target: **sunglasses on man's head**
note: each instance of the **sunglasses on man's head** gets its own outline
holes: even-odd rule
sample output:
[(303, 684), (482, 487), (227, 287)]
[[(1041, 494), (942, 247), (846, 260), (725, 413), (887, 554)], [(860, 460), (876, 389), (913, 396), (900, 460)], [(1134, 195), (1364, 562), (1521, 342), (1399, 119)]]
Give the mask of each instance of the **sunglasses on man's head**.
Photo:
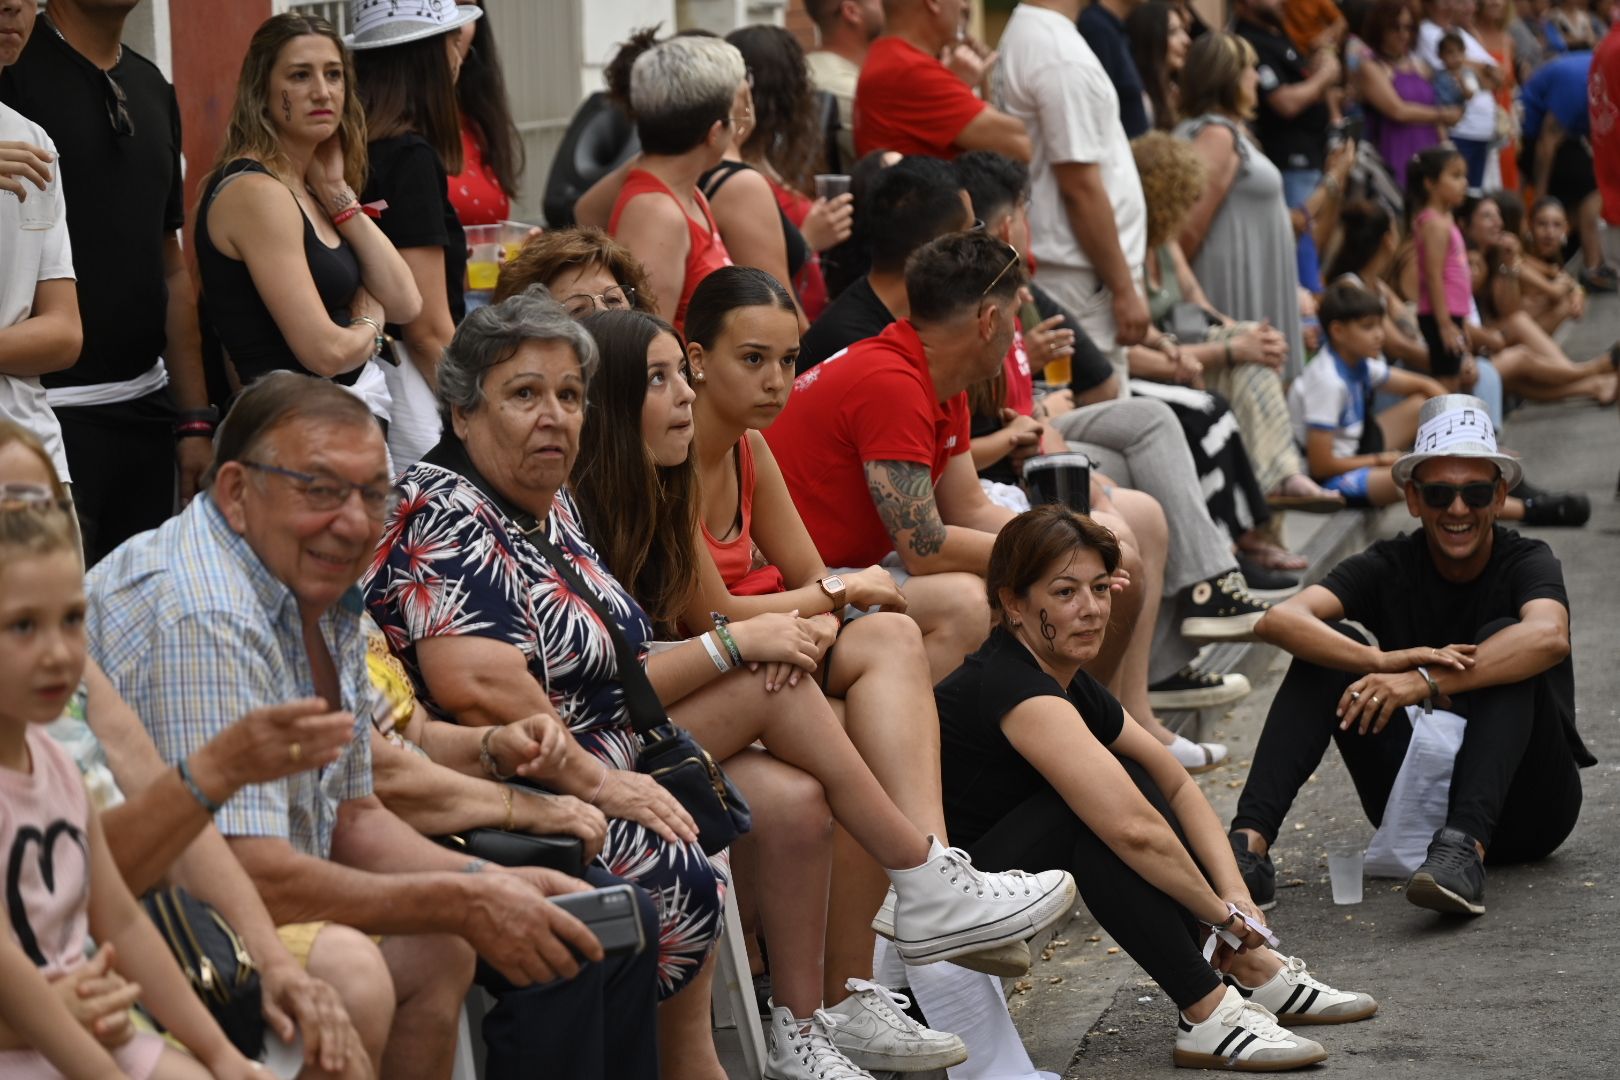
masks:
[(1416, 486), (1422, 500), (1428, 507), (1438, 510), (1448, 509), (1459, 495), (1468, 508), (1482, 509), (1492, 504), (1495, 498), (1496, 482), (1472, 482), (1460, 485), (1436, 482), (1432, 483), (1418, 483)]

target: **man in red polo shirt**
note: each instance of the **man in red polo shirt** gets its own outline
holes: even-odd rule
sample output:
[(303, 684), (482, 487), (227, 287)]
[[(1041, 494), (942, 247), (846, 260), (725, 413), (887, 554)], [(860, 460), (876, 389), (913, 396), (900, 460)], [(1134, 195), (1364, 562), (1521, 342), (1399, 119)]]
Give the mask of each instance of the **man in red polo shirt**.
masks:
[[(996, 532), (1015, 515), (986, 498), (971, 460), (967, 387), (995, 375), (1012, 343), (1014, 319), (1025, 280), (1021, 256), (1007, 244), (982, 232), (950, 234), (928, 243), (910, 258), (905, 275), (911, 316), (833, 356), (798, 377), (785, 411), (765, 433), (797, 508), (828, 567), (863, 567), (884, 561), (901, 582), (910, 613), (922, 628), (935, 680), (959, 666), (963, 657), (981, 644), (989, 629), (984, 577)], [(1124, 539), (1131, 536), (1122, 520), (1101, 516)]]
[(884, 0), (887, 33), (872, 44), (860, 73), (854, 104), (854, 143), (858, 156), (883, 148), (903, 153), (949, 159), (967, 150), (988, 149), (1027, 163), (1031, 157), (1031, 145), (1022, 122), (994, 108), (973, 91), (985, 83), (989, 65), (964, 38), (968, 0)]
[[(1614, 227), (1620, 227), (1620, 19), (1617, 19), (1594, 51), (1589, 76), (1590, 141), (1597, 184), (1602, 197), (1603, 220), (1612, 227), (1608, 236), (1618, 236)], [(1606, 254), (1610, 263), (1620, 263), (1620, 252)]]

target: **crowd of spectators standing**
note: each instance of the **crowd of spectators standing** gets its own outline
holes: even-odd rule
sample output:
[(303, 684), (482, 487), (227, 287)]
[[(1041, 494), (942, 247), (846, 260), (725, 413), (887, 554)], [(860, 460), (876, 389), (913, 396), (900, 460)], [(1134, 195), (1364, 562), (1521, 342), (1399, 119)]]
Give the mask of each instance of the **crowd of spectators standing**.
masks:
[[(1377, 822), (1413, 731), (1401, 706), (1454, 708), (1470, 719), (1445, 820), (1407, 891), (1414, 904), (1483, 914), (1485, 862), (1543, 858), (1575, 828), (1586, 749), (1575, 729), (1567, 595), (1551, 550), (1496, 523), (1582, 526), (1588, 498), (1536, 486), (1495, 440), (1520, 401), (1620, 401), (1620, 348), (1570, 357), (1563, 331), (1618, 282), (1604, 230), (1620, 228), (1620, 32), (1606, 0), (1235, 0), (1219, 26), (1181, 0), (1022, 0), (991, 49), (974, 37), (967, 0), (806, 0), (817, 48), (772, 25), (715, 34), (626, 28), (606, 88), (636, 144), (584, 182), (568, 223), (509, 229), (524, 165), (491, 23), (478, 0), (353, 0), (347, 37), (313, 14), (275, 15), (249, 41), (217, 156), (184, 206), (178, 100), (156, 65), (119, 43), (131, 2), (0, 0), (0, 841), (10, 850), (0, 940), (0, 1072), (7, 1076), (252, 1077), (261, 1042), (287, 1045), (307, 1077), (449, 1078), (462, 1002), (475, 982), (489, 992), (487, 1076), (720, 1078), (709, 1005), (725, 905), (739, 908), (775, 1080), (870, 1078), (869, 1069), (1033, 1076), (994, 979), (1029, 969), (1029, 941), (1082, 901), (1176, 1004), (1176, 1065), (1261, 1070), (1307, 1067), (1328, 1051), (1293, 1029), (1368, 1019), (1379, 1007), (1274, 948), (1270, 850), (1297, 789), (1334, 740)], [(1226, 746), (1173, 733), (1159, 714), (1234, 703), (1250, 685), (1199, 663), (1205, 644), (1260, 639), (1294, 654), (1229, 831), (1189, 776), (1228, 764)], [(259, 982), (245, 1037), (224, 996), (200, 996), (141, 905), (172, 886), (205, 906)], [(1309, 562), (1283, 543), (1283, 516), (1403, 503), (1421, 524), (1301, 587)], [(686, 738), (705, 772), (699, 801), (650, 762), (659, 741)], [(627, 948), (592, 933), (580, 899), (614, 898)], [(467, 229), (506, 226), (492, 282)], [(461, 851), (471, 835), (523, 843)]]

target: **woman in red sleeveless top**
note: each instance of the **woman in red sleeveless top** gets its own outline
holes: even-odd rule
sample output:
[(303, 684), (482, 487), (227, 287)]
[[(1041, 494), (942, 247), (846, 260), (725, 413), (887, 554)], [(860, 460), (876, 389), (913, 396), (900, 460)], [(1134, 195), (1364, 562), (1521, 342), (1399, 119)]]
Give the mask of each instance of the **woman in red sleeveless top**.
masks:
[(640, 164), (629, 172), (614, 204), (607, 228), (646, 268), (655, 311), (681, 329), (692, 291), (709, 272), (732, 263), (706, 200), (697, 187), (700, 174), (718, 164), (734, 140), (734, 126), (742, 119), (747, 85), (743, 59), (734, 47), (719, 39), (697, 36), (679, 36), (654, 44), (652, 31), (643, 31), (623, 47), (606, 73), (613, 96), (631, 104), (643, 152)]

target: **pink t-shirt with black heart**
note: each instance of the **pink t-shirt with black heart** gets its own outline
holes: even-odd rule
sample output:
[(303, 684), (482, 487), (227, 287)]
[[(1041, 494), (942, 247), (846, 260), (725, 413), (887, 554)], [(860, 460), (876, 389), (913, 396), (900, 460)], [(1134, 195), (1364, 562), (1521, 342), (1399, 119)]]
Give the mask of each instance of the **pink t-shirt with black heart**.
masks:
[(85, 961), (89, 891), (88, 799), (78, 770), (67, 752), (38, 726), (30, 726), (25, 736), (33, 767), (31, 774), (0, 767), (0, 855), (3, 859), (6, 910), (14, 941), (49, 979), (71, 970)]

